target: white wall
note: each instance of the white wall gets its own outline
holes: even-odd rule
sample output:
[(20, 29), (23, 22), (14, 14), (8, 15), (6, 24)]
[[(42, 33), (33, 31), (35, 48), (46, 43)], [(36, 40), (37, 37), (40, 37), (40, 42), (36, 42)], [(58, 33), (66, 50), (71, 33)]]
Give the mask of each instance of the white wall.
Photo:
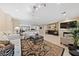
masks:
[(15, 19), (14, 22), (12, 21), (14, 19), (12, 17), (5, 13), (1, 10), (0, 11), (0, 31), (1, 35), (3, 32), (8, 33), (12, 33), (14, 28), (15, 27), (17, 23), (14, 23), (17, 22)]

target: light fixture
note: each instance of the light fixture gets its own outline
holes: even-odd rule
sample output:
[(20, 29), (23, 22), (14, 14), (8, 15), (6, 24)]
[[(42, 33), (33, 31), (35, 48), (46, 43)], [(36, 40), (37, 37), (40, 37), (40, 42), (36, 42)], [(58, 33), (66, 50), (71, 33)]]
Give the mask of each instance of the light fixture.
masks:
[(67, 13), (65, 12), (65, 11), (61, 13), (63, 14)]
[(65, 10), (64, 12), (60, 13), (63, 14), (65, 17), (66, 13)]
[(37, 4), (33, 6), (33, 10), (37, 10), (42, 7), (46, 7), (46, 4), (44, 3), (40, 3), (42, 4)]
[(37, 10), (38, 8), (38, 6), (33, 6), (33, 10)]
[(46, 3), (38, 3), (40, 4), (36, 4), (32, 6), (32, 14), (33, 12), (32, 16), (34, 16), (34, 13), (39, 9), (43, 7), (46, 7)]
[(15, 27), (15, 30), (18, 35), (20, 28), (19, 27)]
[(46, 7), (46, 3), (41, 3), (42, 8), (43, 7)]

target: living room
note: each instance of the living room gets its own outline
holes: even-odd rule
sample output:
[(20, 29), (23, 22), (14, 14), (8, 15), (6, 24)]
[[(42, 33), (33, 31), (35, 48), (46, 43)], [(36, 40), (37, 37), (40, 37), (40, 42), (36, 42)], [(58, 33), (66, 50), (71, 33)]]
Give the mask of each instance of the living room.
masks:
[[(0, 52), (0, 56), (71, 56), (76, 55), (74, 56), (79, 56), (78, 41), (78, 39), (79, 37), (76, 37), (77, 35), (76, 36), (75, 35), (71, 33), (72, 29), (77, 28), (77, 30), (78, 30), (78, 26), (77, 26), (79, 21), (79, 17), (77, 16), (79, 16), (78, 11), (79, 10), (78, 6), (79, 4), (77, 3), (66, 3), (68, 4), (63, 3), (59, 4), (55, 3), (4, 3), (0, 4), (0, 46), (1, 50)], [(72, 40), (73, 38), (71, 36), (73, 35), (75, 36), (74, 38), (76, 40)], [(77, 46), (72, 46), (70, 45), (74, 45), (74, 41), (76, 45)], [(5, 53), (3, 52), (6, 51)], [(78, 35), (78, 31), (77, 32)], [(73, 9), (74, 8), (76, 9)], [(2, 49), (3, 48), (5, 49)]]

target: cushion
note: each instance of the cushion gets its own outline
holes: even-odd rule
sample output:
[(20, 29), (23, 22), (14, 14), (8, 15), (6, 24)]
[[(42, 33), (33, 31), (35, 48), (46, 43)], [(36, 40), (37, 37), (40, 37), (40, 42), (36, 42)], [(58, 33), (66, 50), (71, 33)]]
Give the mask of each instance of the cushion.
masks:
[(6, 41), (1, 41), (0, 39), (0, 44), (2, 44), (6, 45), (10, 44), (10, 41), (4, 40)]
[(4, 44), (0, 44), (0, 48), (2, 48), (6, 46)]

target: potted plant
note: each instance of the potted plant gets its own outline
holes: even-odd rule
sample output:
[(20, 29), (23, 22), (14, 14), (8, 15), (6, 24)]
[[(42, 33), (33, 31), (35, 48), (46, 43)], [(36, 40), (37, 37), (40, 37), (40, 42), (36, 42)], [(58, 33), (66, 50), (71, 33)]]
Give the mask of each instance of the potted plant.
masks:
[(73, 44), (69, 44), (68, 46), (69, 50), (75, 50), (79, 49), (78, 42), (79, 44), (78, 40), (79, 42), (79, 24), (77, 22), (76, 24), (76, 28), (74, 28), (71, 30), (72, 38), (74, 39), (72, 39), (74, 43)]

